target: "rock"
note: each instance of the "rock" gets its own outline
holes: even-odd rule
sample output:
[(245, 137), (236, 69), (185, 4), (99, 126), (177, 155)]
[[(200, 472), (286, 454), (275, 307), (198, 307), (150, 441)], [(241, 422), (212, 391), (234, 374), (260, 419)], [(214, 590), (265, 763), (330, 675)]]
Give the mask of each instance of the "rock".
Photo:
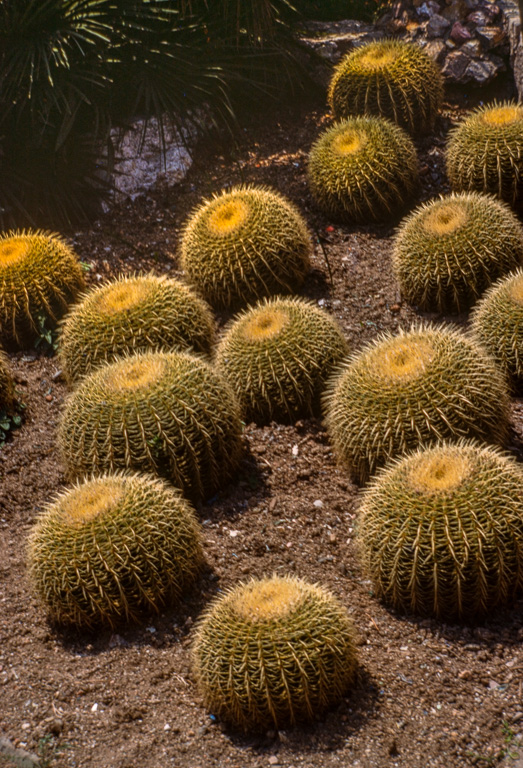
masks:
[(469, 9), (468, 9), (464, 0), (452, 0), (441, 12), (443, 16), (452, 22), (465, 18)]
[(417, 12), (420, 17), (425, 18), (431, 18), (435, 14), (439, 14), (440, 10), (440, 4), (432, 0), (428, 0), (422, 3), (418, 8)]
[(519, 15), (518, 7), (514, 0), (500, 0), (499, 3), (503, 16), (503, 27), (509, 41), (511, 66), (513, 71), (516, 88), (520, 99), (523, 99), (523, 46), (521, 38), (521, 21)]
[(461, 83), (465, 72), (471, 61), (470, 57), (458, 50), (459, 51), (450, 51), (447, 56), (444, 64), (442, 68), (442, 73), (447, 80), (448, 81), (454, 83)]
[(384, 38), (384, 32), (377, 30), (374, 25), (355, 20), (346, 20), (333, 22), (310, 21), (304, 26), (305, 32), (300, 38), (301, 42), (308, 48), (323, 58), (333, 63), (337, 63), (344, 55), (352, 50), (357, 46), (375, 39), (380, 39)]
[(506, 35), (502, 28), (495, 26), (481, 26), (483, 27), (478, 27), (475, 34), (477, 38), (481, 43), (484, 50), (487, 51), (497, 47), (504, 42)]
[(461, 81), (462, 83), (472, 82), (476, 85), (485, 85), (491, 82), (496, 76), (500, 70), (500, 67), (496, 66), (495, 62), (488, 58), (478, 58), (471, 61), (467, 68)]
[(7, 739), (1, 736), (0, 737), (0, 755), (4, 755), (8, 761), (19, 768), (38, 768), (41, 764), (39, 757), (22, 749), (16, 747)]
[(457, 43), (462, 43), (468, 40), (472, 39), (473, 36), (471, 32), (458, 21), (453, 24), (450, 34), (450, 38)]
[(443, 36), (448, 28), (450, 27), (450, 23), (447, 19), (442, 16), (438, 14), (434, 14), (430, 19), (427, 25), (426, 29), (426, 33), (429, 38), (437, 38)]
[(472, 58), (477, 57), (481, 55), (481, 45), (479, 40), (474, 39), (466, 42), (461, 46), (460, 51), (466, 54)]
[(183, 136), (174, 126), (163, 125), (163, 134), (157, 119), (153, 117), (147, 121), (142, 119), (134, 122), (130, 128), (122, 133), (115, 129), (111, 132), (111, 141), (116, 159), (114, 165), (114, 202), (119, 202), (127, 197), (134, 199), (155, 186), (161, 178), (169, 184), (177, 183), (183, 179), (192, 163), (187, 144), (195, 141), (197, 133), (196, 127), (192, 129), (187, 128)]
[(446, 54), (446, 47), (443, 41), (437, 39), (428, 42), (424, 47), (424, 51), (438, 64), (442, 64)]

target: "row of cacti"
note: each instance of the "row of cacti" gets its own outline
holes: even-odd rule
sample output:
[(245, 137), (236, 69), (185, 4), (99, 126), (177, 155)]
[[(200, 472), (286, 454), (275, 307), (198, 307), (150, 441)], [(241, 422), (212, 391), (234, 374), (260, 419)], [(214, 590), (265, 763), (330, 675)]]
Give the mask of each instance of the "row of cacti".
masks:
[[(321, 398), (335, 451), (360, 483), (383, 467), (364, 493), (358, 535), (362, 556), (377, 594), (396, 608), (454, 618), (476, 618), (514, 598), (523, 583), (523, 516), (520, 467), (494, 449), (469, 443), (440, 442), (468, 438), (502, 444), (508, 429), (508, 392), (502, 374), (478, 344), (455, 331), (424, 327), (379, 339), (349, 359), (343, 334), (327, 314), (300, 299), (270, 299), (244, 311), (226, 331), (216, 353), (216, 368), (193, 352), (208, 354), (213, 344), (213, 316), (203, 302), (173, 280), (135, 277), (123, 279), (87, 294), (62, 325), (60, 346), (67, 378), (78, 384), (66, 403), (60, 427), (61, 453), (71, 476), (94, 476), (62, 494), (40, 517), (30, 539), (29, 560), (33, 583), (55, 620), (85, 626), (134, 620), (177, 599), (196, 576), (202, 562), (201, 534), (187, 499), (155, 478), (114, 473), (120, 469), (142, 469), (167, 477), (190, 498), (209, 497), (234, 474), (241, 452), (241, 415), (261, 421), (318, 413)], [(355, 674), (354, 634), (344, 609), (326, 591), (295, 579), (271, 579), (243, 584), (214, 603), (199, 622), (193, 647), (194, 671), (207, 707), (242, 728), (281, 727), (312, 718), (343, 695)], [(311, 242), (306, 226), (295, 208), (266, 189), (238, 188), (204, 203), (189, 220), (182, 239), (182, 264), (190, 282), (215, 306), (226, 307), (298, 288), (308, 270)], [(417, 188), (417, 159), (409, 136), (381, 117), (356, 117), (336, 125), (311, 150), (309, 173), (313, 193), (330, 214), (359, 221), (392, 215)], [(402, 242), (456, 235), (459, 255), (455, 281), (418, 277), (428, 298), (444, 307), (451, 294), (458, 309), (475, 299), (495, 278), (521, 263), (521, 231), (505, 207), (479, 195), (455, 196), (427, 207), (407, 221), (397, 240), (395, 263), (399, 272)], [(388, 110), (388, 116), (410, 129), (432, 127), (441, 97), (441, 84), (436, 77), (427, 89), (428, 65), (392, 44), (360, 52), (359, 65), (370, 74), (351, 95), (339, 76), (330, 92), (334, 114), (344, 117), (338, 103), (353, 101), (348, 113)], [(24, 233), (17, 233), (0, 244), (0, 261), (11, 303), (4, 299), (2, 329), (14, 344), (35, 331), (34, 314), (43, 310), (54, 320), (82, 287), (69, 263), (58, 273), (30, 270)], [(485, 226), (481, 255), (468, 232)], [(509, 287), (509, 296), (521, 305), (521, 283)], [(405, 68), (421, 80), (410, 87)], [(510, 122), (501, 107), (498, 124)], [(496, 226), (500, 244), (489, 233)], [(393, 97), (385, 108), (385, 92)], [(378, 78), (388, 72), (385, 86)]]

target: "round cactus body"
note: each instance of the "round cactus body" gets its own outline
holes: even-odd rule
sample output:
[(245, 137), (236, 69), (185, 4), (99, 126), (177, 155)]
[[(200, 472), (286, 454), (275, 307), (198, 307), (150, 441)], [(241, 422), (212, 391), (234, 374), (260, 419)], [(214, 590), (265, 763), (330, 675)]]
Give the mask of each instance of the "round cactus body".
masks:
[(519, 269), (513, 273), (500, 280), (488, 290), (484, 296), (474, 309), (471, 317), (472, 321), (472, 331), (480, 343), (495, 359), (515, 387), (520, 387), (523, 383), (523, 269)]
[(243, 306), (260, 298), (280, 293), (292, 293), (301, 285), (309, 269), (312, 241), (305, 222), (298, 210), (284, 197), (263, 187), (241, 186), (214, 196), (211, 200), (206, 200), (194, 211), (185, 228), (181, 244), (181, 264), (190, 283), (214, 306), (221, 308)]
[(192, 354), (182, 352), (160, 353), (147, 352), (129, 356), (101, 367), (83, 379), (66, 403), (59, 430), (59, 441), (62, 458), (71, 476), (76, 477), (122, 469), (148, 470), (169, 478), (191, 498), (209, 497), (230, 479), (238, 464), (241, 451), (241, 427), (238, 404), (228, 385), (208, 363)]
[(0, 234), (0, 336), (8, 346), (23, 346), (34, 342), (41, 330), (42, 322), (55, 323), (65, 312), (69, 303), (74, 300), (85, 285), (81, 267), (73, 251), (58, 235), (40, 231), (13, 231)]
[(267, 423), (271, 420), (290, 421), (317, 413), (320, 405), (320, 396), (326, 380), (333, 368), (348, 352), (348, 346), (338, 325), (329, 314), (308, 302), (297, 298), (286, 299), (276, 298), (259, 304), (243, 312), (230, 326), (218, 347), (216, 363), (237, 395), (246, 418), (261, 423)]
[(336, 451), (341, 461), (347, 464), (355, 480), (362, 483), (391, 458), (408, 450), (446, 438), (474, 437), (486, 442), (503, 443), (508, 425), (508, 392), (502, 373), (481, 347), (456, 331), (442, 328), (428, 327), (380, 337), (358, 353), (350, 357), (328, 384), (324, 402), (328, 429)]
[(402, 222), (396, 237), (393, 250), (393, 266), (402, 294), (407, 301), (423, 310), (462, 311), (475, 302), (492, 282), (523, 263), (523, 228), (510, 208), (503, 203), (488, 196), (475, 193), (462, 193), (445, 196), (420, 206)]
[(14, 389), (14, 381), (9, 366), (7, 358), (4, 353), (0, 350), (0, 414), (11, 414), (13, 410), (15, 402)]
[(452, 188), (456, 191), (474, 191), (490, 193), (504, 200), (516, 209), (521, 210), (523, 201), (523, 105), (512, 102), (494, 103), (478, 107), (463, 122), (450, 132), (446, 159), (447, 171)]
[(247, 731), (271, 727), (282, 728), (315, 718), (327, 707), (337, 703), (353, 681), (356, 665), (354, 631), (345, 610), (332, 595), (319, 587), (291, 577), (273, 577), (241, 584), (216, 600), (206, 611), (198, 625), (192, 651), (194, 671), (206, 708), (230, 723)]
[(365, 491), (358, 521), (357, 534), (364, 563), (372, 581), (376, 595), (400, 611), (431, 615), (449, 620), (464, 619), (480, 619), (495, 607), (510, 604), (523, 585), (523, 469), (511, 458), (506, 458), (495, 448), (464, 443), (457, 444), (444, 443), (423, 449), (393, 462), (380, 472)]
[(46, 508), (37, 520), (29, 540), (28, 556), (31, 580), (37, 593), (46, 606), (51, 618), (59, 623), (88, 627), (100, 624), (114, 625), (126, 621), (135, 621), (152, 612), (159, 612), (165, 605), (178, 601), (193, 581), (203, 561), (199, 526), (193, 509), (177, 490), (155, 478), (139, 475), (115, 474), (92, 479), (68, 489)]
[(65, 375), (70, 382), (74, 382), (98, 366), (119, 356), (149, 349), (154, 351), (191, 350), (209, 355), (214, 335), (214, 321), (210, 308), (186, 286), (176, 280), (148, 275), (144, 276), (123, 277), (91, 290), (85, 295), (80, 303), (74, 306), (62, 324), (59, 343), (59, 353)]
[(387, 118), (413, 134), (429, 132), (433, 127), (443, 99), (443, 77), (435, 62), (417, 45), (399, 40), (384, 40), (367, 43), (347, 54), (336, 67), (329, 86), (328, 97), (330, 106), (336, 119), (342, 119), (354, 115), (372, 115)]
[(385, 119), (373, 117), (356, 117), (341, 121), (325, 131), (314, 144), (309, 154), (308, 175), (311, 192), (318, 204), (328, 216), (345, 221), (359, 223), (379, 222), (398, 214), (412, 196), (418, 185), (418, 168), (416, 150), (410, 138), (402, 129)]

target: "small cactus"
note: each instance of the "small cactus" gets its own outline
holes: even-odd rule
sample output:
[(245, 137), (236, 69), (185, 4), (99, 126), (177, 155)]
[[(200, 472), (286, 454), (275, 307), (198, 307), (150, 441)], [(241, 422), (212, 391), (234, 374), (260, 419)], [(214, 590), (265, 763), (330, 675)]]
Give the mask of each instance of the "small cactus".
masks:
[(168, 478), (191, 498), (210, 497), (230, 479), (238, 464), (241, 451), (241, 425), (238, 405), (230, 388), (210, 364), (192, 354), (182, 352), (160, 353), (148, 352), (125, 357), (101, 367), (83, 379), (66, 402), (59, 429), (59, 444), (61, 456), (72, 478), (121, 469), (133, 469), (153, 472)]
[(20, 231), (0, 233), (0, 338), (10, 347), (25, 346), (34, 342), (41, 332), (42, 319), (55, 324), (85, 286), (81, 266), (72, 250), (59, 235), (41, 231)]
[(179, 492), (162, 481), (148, 476), (116, 474), (95, 478), (67, 489), (41, 513), (30, 535), (28, 553), (30, 575), (35, 591), (45, 605), (52, 620), (58, 623), (87, 627), (103, 624), (114, 626), (123, 622), (140, 620), (149, 613), (158, 612), (165, 606), (179, 600), (198, 572), (203, 560), (199, 526), (192, 508)]
[(482, 299), (474, 308), (471, 316), (473, 333), (479, 342), (493, 357), (517, 390), (523, 383), (523, 268), (518, 270), (500, 280), (487, 291)]
[(394, 270), (403, 296), (407, 301), (423, 310), (462, 311), (475, 302), (493, 281), (523, 263), (523, 228), (510, 208), (505, 204), (488, 196), (475, 193), (463, 193), (444, 196), (420, 206), (402, 222), (395, 239), (392, 258)]
[(305, 222), (298, 210), (281, 195), (263, 187), (239, 186), (204, 201), (192, 214), (184, 229), (181, 245), (181, 263), (188, 280), (212, 306), (229, 309), (245, 305), (263, 297), (284, 293), (293, 293), (302, 283), (309, 269), (312, 241)]
[(308, 175), (311, 192), (317, 203), (328, 216), (343, 221), (361, 223), (380, 222), (398, 214), (418, 187), (418, 162), (415, 148), (409, 136), (399, 127), (382, 118), (372, 117), (356, 117), (341, 121), (325, 131), (314, 144), (309, 154)]
[(357, 526), (357, 535), (364, 563), (377, 596), (399, 611), (428, 615), (451, 621), (459, 619), (478, 620), (498, 606), (510, 605), (523, 586), (523, 471), (514, 459), (503, 456), (497, 449), (462, 442), (458, 444), (444, 443), (428, 449), (424, 448), (391, 463), (378, 474), (364, 493)]
[(356, 664), (354, 631), (345, 610), (332, 595), (320, 587), (295, 578), (274, 576), (260, 580), (252, 580), (226, 592), (208, 608), (198, 623), (192, 650), (194, 672), (205, 707), (229, 723), (246, 731), (274, 727), (280, 729), (317, 717), (326, 708), (338, 702), (354, 679)]
[(328, 99), (335, 118), (343, 119), (353, 115), (379, 116), (387, 118), (412, 134), (429, 132), (433, 127), (443, 99), (443, 76), (435, 63), (418, 45), (399, 40), (388, 39), (365, 44), (348, 53), (336, 67), (329, 86)]
[(447, 438), (474, 437), (485, 442), (502, 443), (507, 435), (509, 402), (507, 388), (501, 372), (481, 347), (457, 331), (429, 326), (417, 328), (396, 335), (384, 334), (348, 359), (328, 382), (324, 400), (327, 426), (338, 457), (346, 464), (357, 482), (364, 483), (376, 470), (390, 459), (413, 448)]
[(209, 307), (183, 284), (176, 280), (149, 275), (120, 278), (90, 290), (71, 310), (62, 323), (59, 341), (59, 356), (68, 382), (75, 382), (101, 364), (113, 360), (119, 356), (149, 349), (155, 351), (190, 350), (209, 355), (214, 335), (214, 319)]
[(449, 133), (446, 157), (447, 172), (453, 191), (474, 191), (490, 193), (505, 201), (515, 209), (521, 210), (523, 203), (523, 105), (507, 101), (500, 103), (496, 102), (482, 106), (476, 109), (459, 125)]
[(263, 424), (273, 420), (290, 421), (317, 413), (320, 405), (320, 396), (331, 370), (348, 352), (348, 346), (338, 325), (329, 314), (303, 299), (294, 298), (286, 299), (278, 298), (264, 301), (246, 310), (234, 320), (226, 332), (217, 350), (217, 365), (235, 391), (246, 418)]

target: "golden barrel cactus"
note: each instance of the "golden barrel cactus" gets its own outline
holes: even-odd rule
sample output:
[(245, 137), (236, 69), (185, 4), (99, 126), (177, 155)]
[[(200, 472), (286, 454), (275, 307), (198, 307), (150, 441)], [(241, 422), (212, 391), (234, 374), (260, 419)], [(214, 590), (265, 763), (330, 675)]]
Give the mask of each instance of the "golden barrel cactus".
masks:
[(407, 301), (421, 309), (456, 312), (465, 310), (479, 298), (486, 288), (501, 276), (523, 264), (523, 228), (513, 212), (507, 205), (489, 196), (476, 193), (460, 193), (448, 195), (421, 205), (401, 223), (394, 242), (392, 258), (394, 271), (399, 283), (402, 295)]
[(42, 322), (55, 324), (84, 287), (82, 268), (73, 251), (59, 235), (37, 230), (20, 230), (0, 233), (0, 337), (6, 345), (13, 347), (32, 344), (41, 332)]
[(186, 286), (177, 280), (151, 275), (122, 277), (90, 290), (71, 310), (62, 322), (59, 340), (59, 354), (64, 372), (69, 382), (75, 382), (101, 364), (114, 360), (118, 356), (149, 350), (155, 351), (188, 350), (205, 354), (210, 353), (214, 335), (214, 319), (210, 308)]
[(113, 474), (91, 479), (65, 490), (40, 514), (29, 538), (28, 558), (31, 583), (52, 618), (57, 623), (88, 627), (104, 624), (112, 626), (130, 621), (136, 621), (181, 599), (186, 589), (191, 585), (203, 562), (200, 529), (194, 511), (178, 490), (155, 478), (134, 474)]
[(184, 229), (181, 244), (181, 264), (188, 280), (212, 306), (229, 309), (251, 303), (257, 299), (276, 294), (293, 293), (302, 283), (309, 269), (312, 243), (305, 221), (293, 204), (279, 194), (263, 187), (245, 185), (233, 188), (204, 201), (191, 215)]
[(328, 99), (335, 118), (343, 119), (353, 115), (372, 115), (387, 118), (412, 134), (429, 132), (433, 127), (443, 100), (443, 77), (437, 65), (418, 45), (400, 40), (387, 39), (367, 43), (348, 53), (335, 68), (328, 90)]
[(417, 154), (411, 139), (401, 128), (382, 118), (374, 117), (354, 117), (339, 122), (324, 132), (311, 148), (308, 164), (308, 176), (310, 189), (314, 198), (326, 215), (338, 220), (357, 223), (381, 222), (398, 214), (415, 192), (419, 183)]
[(226, 382), (207, 362), (190, 353), (180, 352), (163, 353), (148, 352), (125, 357), (101, 367), (83, 379), (66, 401), (59, 428), (59, 447), (64, 464), (72, 478), (121, 469), (133, 469), (153, 472), (168, 478), (191, 498), (210, 497), (231, 478), (238, 465), (241, 452), (241, 425), (237, 401)]
[(480, 346), (456, 330), (429, 326), (416, 328), (395, 335), (385, 334), (368, 344), (364, 349), (348, 358), (328, 383), (324, 399), (327, 426), (336, 452), (342, 463), (346, 464), (357, 482), (364, 483), (376, 470), (390, 459), (413, 448), (447, 438), (473, 437), (490, 443), (503, 443), (507, 434), (509, 401), (507, 388), (502, 373)]
[(327, 707), (337, 704), (354, 680), (356, 665), (355, 634), (345, 610), (332, 595), (320, 587), (295, 578), (274, 576), (241, 584), (220, 597), (207, 609), (197, 625), (192, 651), (194, 673), (205, 707), (225, 721), (246, 731), (273, 727), (281, 729), (318, 717)]
[(512, 101), (490, 103), (477, 108), (460, 124), (449, 133), (446, 157), (447, 172), (453, 191), (474, 191), (490, 193), (505, 201), (514, 208), (521, 212), (523, 201), (523, 105)]
[(286, 422), (317, 413), (320, 406), (320, 397), (326, 380), (333, 368), (348, 352), (348, 345), (336, 321), (327, 312), (300, 298), (284, 298), (266, 300), (246, 310), (233, 321), (222, 338), (217, 351), (217, 365), (236, 393), (246, 419), (265, 424), (273, 420)]
[(493, 357), (517, 390), (523, 383), (523, 270), (521, 268), (500, 280), (489, 289), (474, 308), (471, 316), (473, 333), (479, 342)]
[(357, 536), (363, 560), (377, 596), (399, 611), (430, 615), (447, 620), (479, 620), (497, 607), (510, 605), (523, 586), (523, 470), (514, 459), (502, 455), (497, 449), (462, 442), (458, 444), (446, 443), (423, 449), (393, 462), (380, 472), (364, 492), (357, 528)]

